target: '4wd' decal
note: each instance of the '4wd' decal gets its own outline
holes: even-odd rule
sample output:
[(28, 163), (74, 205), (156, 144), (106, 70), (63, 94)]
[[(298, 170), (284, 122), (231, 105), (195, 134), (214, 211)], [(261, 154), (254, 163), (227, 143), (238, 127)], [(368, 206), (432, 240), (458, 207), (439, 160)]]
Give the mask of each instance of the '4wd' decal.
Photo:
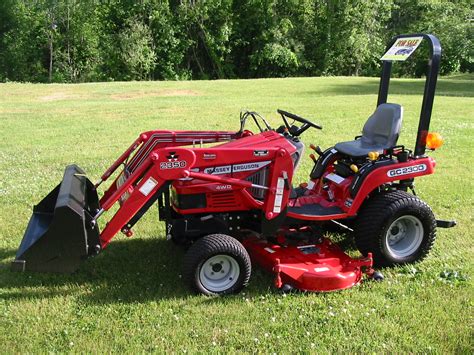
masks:
[(389, 177), (393, 177), (411, 174), (414, 173), (422, 172), (427, 170), (427, 168), (426, 164), (419, 164), (417, 165), (394, 169), (387, 171), (387, 176)]

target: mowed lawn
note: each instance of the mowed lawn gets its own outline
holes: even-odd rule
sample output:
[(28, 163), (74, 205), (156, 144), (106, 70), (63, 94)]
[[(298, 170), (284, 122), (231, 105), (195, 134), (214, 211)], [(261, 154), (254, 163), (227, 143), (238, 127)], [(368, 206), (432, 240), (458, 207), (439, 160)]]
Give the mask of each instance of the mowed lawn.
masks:
[[(238, 130), (239, 110), (246, 108), (260, 112), (276, 127), (281, 123), (275, 111), (279, 108), (298, 114), (324, 126), (322, 131), (310, 130), (302, 136), (306, 145), (313, 143), (325, 148), (358, 135), (364, 123), (375, 107), (379, 79), (342, 77), (215, 81), (107, 83), (72, 85), (0, 84), (0, 346), (1, 352), (107, 352), (111, 351), (206, 352), (376, 352), (473, 353), (473, 272), (474, 86), (471, 76), (459, 76), (440, 80), (434, 106), (431, 129), (444, 135), (445, 145), (431, 154), (438, 162), (436, 174), (416, 180), (417, 194), (430, 205), (438, 218), (458, 220), (457, 228), (438, 231), (438, 240), (428, 259), (414, 266), (384, 269), (384, 283), (366, 282), (347, 291), (324, 294), (281, 294), (272, 287), (273, 277), (255, 267), (249, 287), (239, 295), (217, 298), (193, 295), (181, 279), (182, 250), (165, 240), (163, 224), (158, 221), (155, 207), (136, 225), (134, 238), (126, 238), (121, 233), (101, 255), (84, 263), (77, 273), (70, 275), (20, 274), (8, 270), (35, 205), (61, 180), (65, 165), (76, 162), (95, 181), (140, 132), (152, 129)], [(422, 96), (423, 80), (400, 79), (393, 81), (389, 102), (404, 104), (405, 114), (400, 143), (413, 148)], [(307, 181), (312, 162), (307, 156), (294, 182)]]

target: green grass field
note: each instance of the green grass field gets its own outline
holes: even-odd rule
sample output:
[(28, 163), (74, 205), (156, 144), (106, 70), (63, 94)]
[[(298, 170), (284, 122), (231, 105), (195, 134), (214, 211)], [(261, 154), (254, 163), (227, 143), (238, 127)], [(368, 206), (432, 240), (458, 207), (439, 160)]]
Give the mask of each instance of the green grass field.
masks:
[[(428, 259), (418, 265), (383, 270), (386, 280), (382, 283), (366, 282), (349, 290), (326, 294), (281, 294), (272, 287), (272, 277), (255, 268), (248, 288), (238, 295), (219, 298), (192, 295), (181, 279), (182, 250), (165, 241), (163, 227), (154, 208), (136, 225), (134, 237), (129, 239), (120, 234), (101, 255), (84, 263), (74, 275), (14, 274), (9, 269), (31, 214), (32, 205), (38, 202), (60, 181), (66, 164), (76, 163), (85, 169), (93, 182), (140, 132), (152, 129), (238, 129), (238, 113), (244, 107), (260, 112), (275, 126), (281, 124), (275, 112), (278, 107), (296, 113), (323, 125), (323, 131), (309, 130), (303, 137), (303, 142), (319, 144), (324, 148), (356, 136), (375, 107), (378, 80), (374, 78), (309, 78), (225, 81), (107, 83), (72, 85), (0, 84), (0, 123), (2, 138), (0, 142), (0, 352), (107, 352), (111, 351), (208, 352), (374, 352), (473, 353), (473, 279), (474, 142), (474, 87), (471, 75), (440, 80), (430, 128), (444, 135), (445, 145), (433, 154), (438, 163), (436, 174), (417, 179), (417, 192), (433, 209), (438, 218), (457, 219), (458, 227), (448, 230), (438, 230), (438, 241)], [(423, 80), (393, 80), (389, 101), (405, 105), (405, 116), (400, 142), (413, 148), (422, 94)], [(312, 164), (307, 156), (295, 182), (306, 180)]]

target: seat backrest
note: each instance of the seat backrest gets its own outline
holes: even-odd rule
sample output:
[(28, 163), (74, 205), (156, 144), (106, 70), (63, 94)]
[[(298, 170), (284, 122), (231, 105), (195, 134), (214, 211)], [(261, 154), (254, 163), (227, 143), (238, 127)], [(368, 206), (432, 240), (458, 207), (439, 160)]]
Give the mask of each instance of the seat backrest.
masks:
[(386, 149), (390, 148), (396, 145), (399, 135), (401, 127), (403, 115), (403, 107), (397, 104), (384, 103), (378, 106), (373, 114), (368, 119), (363, 128), (362, 141), (367, 144), (381, 146)]

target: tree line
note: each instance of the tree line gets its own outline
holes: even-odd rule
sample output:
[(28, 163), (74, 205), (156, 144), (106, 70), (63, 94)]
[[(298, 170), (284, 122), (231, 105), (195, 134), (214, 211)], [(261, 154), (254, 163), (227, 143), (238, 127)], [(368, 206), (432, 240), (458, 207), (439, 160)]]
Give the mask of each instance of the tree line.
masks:
[[(65, 82), (111, 81), (116, 80), (166, 80), (341, 75), (379, 75), (380, 59), (389, 38), (396, 34), (418, 32), (433, 33), (439, 37), (443, 47), (442, 74), (464, 71), (473, 72), (473, 22), (471, 0), (17, 0), (1, 0), (0, 5), (0, 81)], [(404, 66), (397, 67), (397, 75), (424, 75), (426, 56), (419, 55)]]

